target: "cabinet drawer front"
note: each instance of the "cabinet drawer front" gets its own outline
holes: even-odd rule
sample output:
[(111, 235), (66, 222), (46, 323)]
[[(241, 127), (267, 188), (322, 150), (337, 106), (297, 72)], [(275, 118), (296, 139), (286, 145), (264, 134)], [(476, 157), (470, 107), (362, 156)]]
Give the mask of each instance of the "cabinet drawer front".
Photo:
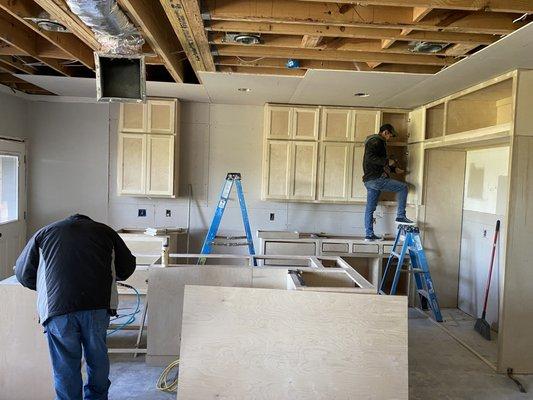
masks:
[(148, 154), (147, 175), (148, 181), (147, 190), (147, 194), (156, 195), (172, 196), (174, 191), (173, 185), (174, 179), (174, 136), (170, 135), (148, 135)]
[(349, 253), (349, 243), (332, 243), (324, 242), (326, 243), (322, 243), (322, 252), (339, 253), (345, 254)]
[(353, 247), (353, 252), (356, 253), (373, 253), (378, 254), (379, 252), (379, 245), (373, 244), (367, 244), (369, 245), (361, 244), (354, 244)]
[[(287, 242), (265, 241), (264, 246), (264, 255), (291, 255), (314, 256), (316, 255), (316, 244), (313, 242)], [(265, 260), (265, 265), (287, 265), (288, 260)], [(290, 265), (296, 265), (307, 266), (308, 264), (307, 260), (290, 260)]]
[(352, 111), (347, 109), (324, 108), (322, 114), (321, 136), (321, 140), (326, 141), (349, 141), (353, 140), (352, 119)]
[(146, 135), (142, 134), (119, 134), (119, 145), (118, 186), (119, 194), (145, 194), (145, 175), (146, 153)]

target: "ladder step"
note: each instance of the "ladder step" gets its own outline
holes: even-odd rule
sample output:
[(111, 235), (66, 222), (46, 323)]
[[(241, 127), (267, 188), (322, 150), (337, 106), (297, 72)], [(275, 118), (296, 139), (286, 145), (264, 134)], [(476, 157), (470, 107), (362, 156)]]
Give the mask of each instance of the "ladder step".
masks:
[(400, 254), (393, 251), (391, 251), (390, 254), (399, 259), (401, 255)]
[(425, 271), (419, 268), (413, 268), (409, 270), (412, 272), (415, 273), (425, 273)]
[(417, 290), (417, 293), (429, 300), (429, 295), (427, 291), (425, 290), (419, 289), (421, 290)]

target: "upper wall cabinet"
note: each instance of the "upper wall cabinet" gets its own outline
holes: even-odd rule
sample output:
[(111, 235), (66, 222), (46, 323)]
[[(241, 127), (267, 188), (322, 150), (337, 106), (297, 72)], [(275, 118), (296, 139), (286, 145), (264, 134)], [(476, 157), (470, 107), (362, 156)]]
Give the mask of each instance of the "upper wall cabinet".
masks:
[(175, 134), (177, 130), (176, 114), (177, 104), (177, 100), (173, 99), (150, 99), (145, 103), (123, 103), (120, 108), (119, 127), (119, 131), (124, 132), (138, 132), (147, 133), (170, 134)]
[(144, 104), (121, 104), (118, 138), (117, 179), (117, 189), (118, 195), (144, 197), (176, 197), (177, 187), (179, 144), (179, 126), (178, 122), (179, 110), (179, 102), (174, 99), (150, 99)]
[(299, 107), (277, 106), (267, 105), (265, 109), (265, 126), (266, 136), (268, 139), (293, 140), (318, 140), (319, 116), (319, 107)]

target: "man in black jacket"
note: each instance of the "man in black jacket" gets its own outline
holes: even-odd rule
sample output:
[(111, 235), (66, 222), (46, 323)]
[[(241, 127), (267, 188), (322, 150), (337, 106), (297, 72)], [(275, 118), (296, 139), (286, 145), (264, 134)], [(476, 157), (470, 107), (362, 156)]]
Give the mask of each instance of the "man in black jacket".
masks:
[[(116, 312), (118, 300), (116, 281), (125, 280), (135, 271), (136, 260), (118, 234), (111, 228), (82, 215), (77, 214), (49, 225), (39, 230), (29, 241), (16, 262), (15, 270), (18, 281), (24, 286), (38, 292), (38, 313), (47, 337), (54, 374), (56, 400), (107, 400), (109, 385), (109, 363), (106, 341), (106, 337), (110, 316)], [(82, 350), (86, 362), (88, 379), (84, 388), (81, 373)]]
[(363, 180), (364, 184), (367, 189), (367, 200), (365, 214), (365, 239), (368, 241), (373, 241), (380, 238), (374, 234), (373, 225), (373, 214), (376, 208), (381, 192), (398, 192), (398, 202), (396, 223), (411, 224), (414, 222), (406, 218), (406, 205), (408, 190), (407, 184), (390, 178), (390, 173), (400, 173), (405, 172), (398, 167), (397, 168), (395, 160), (387, 158), (386, 142), (397, 135), (394, 127), (390, 124), (386, 124), (380, 127), (379, 133), (368, 137), (365, 142), (365, 150), (363, 162), (363, 167), (364, 173)]

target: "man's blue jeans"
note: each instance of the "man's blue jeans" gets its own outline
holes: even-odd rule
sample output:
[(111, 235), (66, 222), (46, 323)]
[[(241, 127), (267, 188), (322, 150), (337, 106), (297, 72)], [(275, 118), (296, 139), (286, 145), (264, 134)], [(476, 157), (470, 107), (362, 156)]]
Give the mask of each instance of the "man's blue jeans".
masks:
[(376, 208), (381, 192), (397, 192), (397, 200), (398, 204), (397, 209), (397, 218), (406, 218), (406, 206), (408, 190), (407, 184), (396, 180), (384, 177), (382, 177), (365, 182), (364, 183), (367, 190), (367, 200), (365, 214), (365, 225), (366, 237), (374, 235), (373, 226), (373, 214)]
[[(108, 400), (109, 378), (109, 361), (106, 342), (106, 334), (110, 319), (107, 310), (89, 310), (75, 312), (53, 317), (45, 323), (45, 327), (54, 374), (54, 381), (56, 393), (56, 400)], [(81, 372), (82, 349), (86, 363), (88, 379), (84, 387)]]

